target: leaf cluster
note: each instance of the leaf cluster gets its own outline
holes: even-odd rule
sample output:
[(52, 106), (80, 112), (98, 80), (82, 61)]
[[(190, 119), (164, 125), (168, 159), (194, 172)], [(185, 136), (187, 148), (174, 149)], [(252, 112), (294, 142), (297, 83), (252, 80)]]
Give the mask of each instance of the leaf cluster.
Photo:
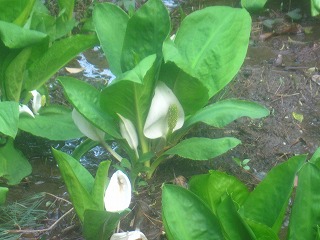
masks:
[(319, 238), (319, 225), (320, 211), (318, 205), (319, 192), (316, 187), (320, 182), (320, 157), (319, 159), (320, 150), (319, 148), (309, 161), (305, 162), (307, 155), (298, 155), (273, 168), (251, 193), (244, 184), (234, 177), (218, 171), (212, 171), (208, 174), (196, 175), (189, 182), (190, 190), (172, 185), (164, 185), (163, 190), (162, 204), (164, 225), (168, 239), (180, 240), (199, 239), (279, 239), (278, 234), (282, 226), (290, 200), (294, 200), (290, 213), (287, 239), (303, 239), (310, 240)]

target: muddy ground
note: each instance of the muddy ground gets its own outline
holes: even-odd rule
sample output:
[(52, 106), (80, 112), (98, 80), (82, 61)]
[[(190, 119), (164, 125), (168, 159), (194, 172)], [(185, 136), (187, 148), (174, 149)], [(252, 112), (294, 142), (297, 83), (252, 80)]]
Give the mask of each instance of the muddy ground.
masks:
[[(226, 136), (233, 136), (241, 140), (242, 144), (224, 155), (213, 160), (204, 162), (195, 162), (183, 159), (172, 159), (158, 169), (153, 180), (147, 188), (140, 189), (139, 194), (134, 197), (132, 205), (133, 211), (121, 226), (125, 231), (130, 227), (139, 226), (149, 239), (164, 239), (161, 218), (161, 185), (165, 182), (172, 182), (178, 176), (183, 176), (187, 180), (194, 174), (205, 173), (210, 169), (218, 169), (237, 176), (252, 189), (272, 167), (284, 161), (295, 154), (312, 154), (320, 145), (320, 78), (314, 77), (320, 74), (320, 22), (308, 17), (301, 20), (302, 33), (281, 33), (270, 36), (262, 41), (266, 33), (271, 31), (262, 27), (260, 17), (255, 15), (251, 40), (246, 59), (240, 71), (231, 83), (212, 100), (214, 101), (230, 98), (237, 98), (255, 101), (267, 107), (271, 113), (268, 118), (256, 120), (240, 119), (223, 129), (210, 128), (204, 125), (198, 125), (190, 134), (194, 136), (210, 137), (215, 138)], [(18, 145), (31, 160), (34, 168), (32, 176), (25, 180), (20, 185), (11, 187), (8, 202), (17, 201), (33, 193), (42, 192), (49, 192), (67, 200), (68, 196), (50, 152), (50, 147), (62, 148), (67, 151), (75, 146), (78, 142), (70, 142), (66, 144), (61, 142), (50, 143), (24, 134), (18, 141)], [(22, 235), (20, 239), (82, 239), (80, 226), (74, 213), (71, 212), (51, 230), (42, 232), (33, 232)], [(48, 221), (45, 226), (50, 227), (55, 221), (72, 207), (69, 203), (51, 196), (45, 196), (44, 203), (55, 200), (57, 204), (49, 210)], [(234, 157), (241, 159), (251, 159), (249, 172), (238, 166), (232, 159)], [(104, 155), (97, 150), (93, 154), (103, 159)], [(97, 163), (86, 163), (90, 168), (94, 169)], [(270, 17), (275, 17), (271, 13), (263, 15)]]

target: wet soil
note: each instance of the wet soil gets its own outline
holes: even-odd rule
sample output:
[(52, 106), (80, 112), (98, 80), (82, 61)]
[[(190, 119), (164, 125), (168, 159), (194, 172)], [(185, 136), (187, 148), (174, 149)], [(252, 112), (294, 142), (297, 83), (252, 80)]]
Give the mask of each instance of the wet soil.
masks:
[[(139, 189), (138, 194), (134, 196), (131, 208), (134, 209), (120, 226), (124, 230), (129, 230), (138, 227), (145, 233), (149, 240), (156, 239), (164, 239), (161, 218), (161, 184), (166, 183), (177, 183), (177, 177), (182, 176), (187, 180), (193, 175), (206, 172), (210, 169), (217, 169), (235, 175), (252, 189), (272, 167), (286, 160), (296, 154), (312, 154), (320, 145), (320, 82), (315, 76), (320, 74), (320, 22), (310, 18), (305, 19), (301, 22), (302, 28), (309, 30), (301, 34), (286, 34), (274, 35), (263, 41), (259, 40), (260, 36), (270, 30), (262, 29), (259, 15), (255, 15), (251, 40), (247, 55), (243, 66), (232, 82), (215, 97), (214, 101), (230, 98), (239, 98), (257, 102), (267, 107), (270, 111), (270, 116), (260, 120), (240, 119), (222, 129), (218, 129), (199, 124), (191, 131), (189, 135), (215, 138), (229, 136), (236, 137), (241, 140), (242, 144), (220, 157), (209, 161), (199, 162), (176, 158), (160, 166), (156, 172), (154, 178), (147, 187)], [(28, 157), (33, 165), (33, 174), (19, 185), (10, 187), (8, 202), (16, 201), (37, 192), (49, 192), (63, 198), (68, 199), (67, 193), (56, 166), (50, 152), (50, 147), (63, 148), (66, 152), (70, 151), (78, 142), (49, 142), (27, 135), (22, 135), (18, 141), (18, 146)], [(20, 239), (82, 239), (80, 226), (73, 212), (66, 219), (52, 230), (41, 234), (25, 235)], [(234, 157), (241, 159), (251, 159), (249, 172), (238, 166), (232, 159)], [(96, 149), (91, 158), (104, 158), (101, 150)], [(94, 170), (97, 161), (87, 160), (83, 163)], [(108, 77), (96, 79), (95, 84), (102, 84)], [(60, 216), (71, 208), (64, 208)], [(102, 67), (97, 68), (103, 71)], [(52, 220), (57, 219), (56, 215)]]

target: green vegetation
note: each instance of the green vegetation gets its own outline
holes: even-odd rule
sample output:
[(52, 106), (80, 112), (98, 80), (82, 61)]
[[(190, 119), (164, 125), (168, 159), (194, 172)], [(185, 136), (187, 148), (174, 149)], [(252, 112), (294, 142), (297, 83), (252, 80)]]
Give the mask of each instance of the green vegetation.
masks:
[[(60, 12), (58, 16), (51, 16), (41, 1), (31, 1), (12, 0), (8, 1), (0, 1), (0, 51), (1, 55), (0, 64), (0, 140), (1, 144), (0, 153), (0, 176), (6, 179), (8, 184), (16, 184), (31, 173), (31, 167), (28, 161), (14, 146), (14, 140), (21, 129), (34, 135), (54, 140), (65, 140), (83, 136), (73, 122), (71, 116), (71, 111), (65, 107), (51, 104), (45, 84), (59, 69), (81, 52), (92, 47), (97, 43), (96, 35), (86, 35), (82, 34), (72, 35), (70, 33), (76, 23), (72, 16), (74, 1), (59, 1)], [(32, 107), (32, 112), (27, 105), (31, 105), (30, 100), (33, 94)]]
[[(133, 186), (140, 173), (145, 173), (149, 179), (157, 167), (171, 156), (175, 155), (194, 160), (208, 160), (220, 155), (240, 144), (239, 140), (231, 137), (218, 139), (192, 138), (181, 140), (196, 123), (203, 122), (209, 125), (220, 128), (241, 117), (261, 118), (270, 114), (267, 109), (255, 103), (242, 100), (232, 99), (212, 103), (208, 105), (210, 99), (230, 82), (239, 69), (244, 59), (248, 46), (251, 18), (245, 10), (226, 7), (209, 7), (191, 14), (184, 19), (173, 40), (170, 37), (170, 20), (167, 9), (160, 0), (150, 0), (139, 9), (130, 17), (116, 5), (108, 3), (98, 4), (94, 7), (93, 20), (98, 36), (112, 72), (116, 75), (116, 79), (101, 91), (79, 80), (68, 77), (59, 77), (67, 98), (73, 106), (73, 119), (81, 131), (92, 140), (104, 146), (120, 163), (120, 167), (129, 170)], [(112, 150), (108, 142), (116, 142), (126, 154), (122, 156)], [(79, 146), (77, 152), (85, 153), (89, 142)], [(78, 159), (82, 154), (76, 154)], [(111, 23), (108, 19), (115, 19)]]
[[(178, 239), (241, 239), (245, 240), (254, 239), (279, 239), (278, 235), (285, 217), (290, 214), (288, 235), (288, 239), (319, 239), (319, 221), (320, 213), (317, 200), (320, 194), (316, 186), (320, 185), (320, 147), (309, 161), (305, 162), (307, 155), (295, 156), (283, 163), (273, 168), (251, 193), (244, 184), (234, 177), (218, 171), (211, 171), (207, 174), (197, 175), (192, 178), (189, 183), (190, 190), (172, 185), (164, 185), (162, 203), (164, 224), (168, 239), (180, 240)], [(290, 199), (293, 203), (290, 213), (286, 213)]]

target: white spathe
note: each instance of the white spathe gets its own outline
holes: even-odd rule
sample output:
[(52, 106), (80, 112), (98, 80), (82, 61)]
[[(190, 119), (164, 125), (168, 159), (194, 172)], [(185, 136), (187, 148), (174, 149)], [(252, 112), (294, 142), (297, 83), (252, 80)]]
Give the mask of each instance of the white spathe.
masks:
[(130, 181), (126, 175), (121, 171), (117, 170), (112, 176), (110, 180), (109, 184), (105, 192), (104, 199), (104, 203), (106, 211), (113, 212), (120, 212), (124, 210), (129, 207), (131, 200), (131, 185)]
[(36, 90), (32, 90), (31, 93), (33, 97), (32, 105), (33, 113), (37, 115), (38, 115), (38, 112), (42, 105), (41, 102), (41, 97), (40, 93)]
[(159, 81), (155, 89), (155, 93), (151, 103), (150, 109), (144, 127), (144, 134), (148, 139), (154, 139), (162, 137), (166, 137), (169, 130), (168, 121), (168, 114), (170, 106), (175, 106), (178, 111), (178, 116), (176, 124), (172, 131), (178, 130), (183, 126), (184, 122), (184, 111), (179, 101), (170, 88), (167, 87), (165, 83)]
[(75, 109), (73, 109), (72, 114), (72, 118), (74, 122), (81, 132), (86, 136), (91, 139), (95, 141), (102, 142), (104, 141), (105, 134), (106, 133), (96, 127), (92, 124)]
[(136, 230), (134, 231), (118, 233), (114, 233), (111, 237), (110, 240), (147, 240), (146, 236), (141, 232), (138, 230)]
[(119, 114), (118, 115), (120, 118), (120, 132), (122, 136), (128, 143), (131, 149), (137, 151), (138, 143), (138, 138), (137, 133), (135, 127), (132, 122), (128, 119)]
[(35, 118), (34, 114), (33, 113), (27, 105), (19, 105), (19, 113), (21, 114), (25, 113), (29, 115), (34, 118)]

